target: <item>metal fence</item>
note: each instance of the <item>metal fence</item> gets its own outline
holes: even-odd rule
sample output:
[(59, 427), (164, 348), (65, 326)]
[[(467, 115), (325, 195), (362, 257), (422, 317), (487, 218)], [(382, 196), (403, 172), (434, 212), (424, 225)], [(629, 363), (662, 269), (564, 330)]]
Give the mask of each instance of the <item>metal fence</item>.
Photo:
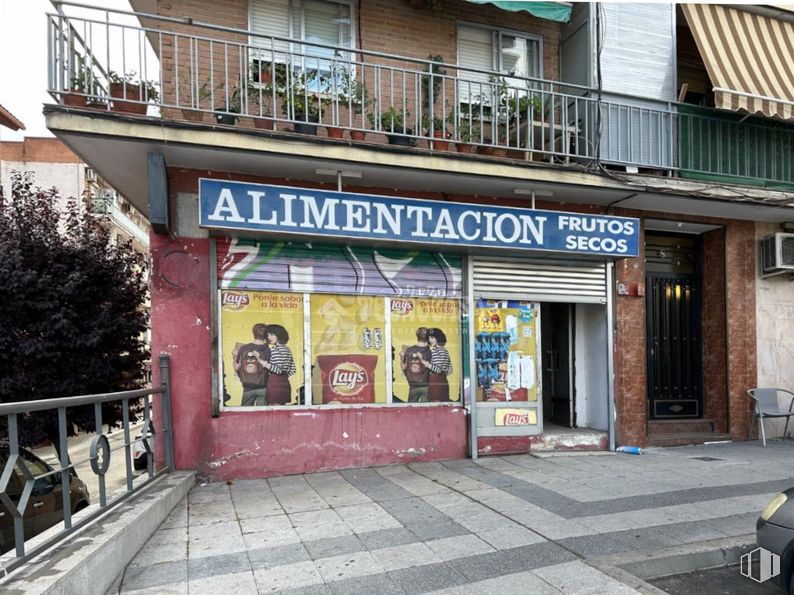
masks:
[[(8, 514), (13, 518), (13, 534), (15, 557), (4, 557), (0, 566), (0, 578), (34, 556), (45, 550), (116, 506), (163, 474), (173, 471), (174, 467), (170, 387), (170, 360), (168, 355), (160, 355), (161, 387), (112, 393), (0, 404), (0, 418), (4, 418), (8, 431), (7, 444), (0, 443), (0, 460), (5, 459), (0, 480), (0, 516)], [(48, 410), (58, 412), (58, 463), (50, 465), (20, 446), (20, 419)], [(70, 451), (68, 441), (70, 408), (94, 406), (95, 432), (86, 452)], [(73, 483), (77, 478), (76, 468), (88, 464), (96, 477), (98, 504), (73, 517), (76, 503), (72, 501)], [(103, 404), (121, 403), (123, 442), (114, 448), (103, 430)], [(112, 454), (119, 451), (123, 453), (124, 475), (120, 491), (108, 496), (105, 476), (111, 468)], [(135, 477), (133, 470), (133, 448), (137, 442), (147, 453), (145, 474)], [(143, 425), (140, 436), (132, 437), (130, 406), (140, 402)], [(63, 529), (35, 542), (33, 547), (26, 547), (26, 539), (60, 523)], [(41, 496), (50, 496), (52, 506), (44, 506)], [(159, 407), (153, 409), (155, 397), (159, 398)], [(159, 436), (156, 450), (153, 442)], [(56, 501), (60, 490), (60, 503)]]
[[(624, 165), (676, 172), (752, 177), (773, 182), (794, 182), (791, 163), (794, 126), (755, 121), (734, 121), (731, 133), (711, 134), (714, 121), (726, 118), (719, 110), (614, 94), (602, 95), (594, 89), (566, 83), (459, 66), (435, 59), (421, 59), (260, 34), (251, 31), (197, 23), (189, 19), (127, 12), (56, 2), (58, 13), (48, 15), (49, 93), (64, 103), (101, 109), (159, 115), (163, 118), (217, 123), (343, 137), (346, 130), (352, 140), (421, 146), (443, 151), (476, 152), (515, 159)], [(83, 10), (80, 16), (66, 16), (66, 8)], [(721, 157), (748, 154), (744, 159)]]

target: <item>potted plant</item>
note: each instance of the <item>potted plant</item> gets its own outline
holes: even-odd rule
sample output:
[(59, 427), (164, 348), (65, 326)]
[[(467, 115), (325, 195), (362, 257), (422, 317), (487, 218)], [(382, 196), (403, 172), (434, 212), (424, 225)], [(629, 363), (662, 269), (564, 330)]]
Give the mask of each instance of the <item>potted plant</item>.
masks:
[(325, 79), (314, 69), (292, 73), (290, 84), (286, 86), (280, 94), (282, 98), (282, 111), (287, 118), (294, 121), (294, 132), (309, 135), (316, 135), (319, 121), (321, 107), (327, 105), (328, 100), (320, 97)]
[[(231, 94), (227, 96), (225, 105), (221, 108), (215, 110), (216, 116), (216, 122), (220, 124), (233, 126), (237, 123), (241, 109), (240, 86), (235, 84)], [(218, 88), (224, 88), (224, 82)]]
[(75, 69), (69, 85), (69, 92), (64, 93), (62, 100), (63, 104), (76, 107), (86, 107), (87, 103), (86, 93), (94, 88), (93, 81), (93, 72), (86, 66), (86, 58), (82, 56), (77, 56), (75, 60)]
[[(336, 109), (345, 108), (350, 111), (351, 122), (355, 122), (360, 113), (363, 121), (365, 113), (371, 104), (366, 87), (362, 80), (353, 78), (352, 70), (347, 65), (343, 65), (338, 71), (335, 88)], [(350, 130), (351, 140), (364, 141), (367, 134), (362, 130)], [(330, 137), (342, 138), (342, 135), (334, 136), (336, 131), (332, 132), (332, 127), (326, 127)]]
[[(439, 115), (435, 114), (435, 108), (446, 71), (441, 66), (444, 62), (443, 57), (439, 55), (429, 55), (424, 70), (429, 74), (421, 76), (421, 100), (422, 114), (421, 119), (423, 134), (438, 139), (444, 139), (448, 138), (445, 122)], [(431, 141), (431, 147), (440, 150), (449, 150), (449, 142), (441, 140)], [(450, 112), (448, 103), (445, 111)]]
[(204, 114), (200, 109), (211, 99), (213, 94), (210, 88), (210, 81), (208, 78), (198, 89), (194, 89), (192, 80), (187, 83), (183, 80), (180, 84), (180, 98), (187, 98), (187, 101), (182, 101), (183, 104), (189, 102), (191, 107), (182, 107), (181, 110), (183, 119), (195, 122), (201, 122), (204, 118)]
[(110, 97), (114, 99), (111, 105), (115, 111), (145, 115), (148, 101), (157, 101), (159, 95), (156, 82), (152, 81), (139, 80), (135, 72), (131, 71), (123, 76), (111, 70), (108, 74)]
[(373, 128), (386, 134), (389, 144), (405, 146), (413, 146), (414, 140), (402, 135), (410, 135), (414, 132), (404, 126), (404, 117), (410, 116), (407, 109), (404, 114), (396, 109), (394, 106), (390, 106), (386, 111), (382, 112), (378, 120), (373, 112), (368, 113), (368, 119)]
[(523, 95), (517, 98), (513, 96), (507, 100), (508, 113), (511, 122), (533, 119), (536, 120), (542, 120), (543, 110), (543, 102), (540, 96), (534, 95)]

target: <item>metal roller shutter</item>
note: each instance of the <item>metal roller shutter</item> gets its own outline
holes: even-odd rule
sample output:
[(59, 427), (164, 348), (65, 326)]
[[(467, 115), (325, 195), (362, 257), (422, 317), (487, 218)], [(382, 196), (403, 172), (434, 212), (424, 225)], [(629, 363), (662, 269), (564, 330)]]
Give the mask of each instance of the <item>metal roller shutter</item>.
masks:
[(487, 259), (473, 258), (473, 279), (474, 297), (496, 299), (516, 299), (530, 301), (582, 303), (607, 303), (606, 263), (602, 261), (598, 262), (584, 261), (575, 262), (545, 258), (541, 259)]

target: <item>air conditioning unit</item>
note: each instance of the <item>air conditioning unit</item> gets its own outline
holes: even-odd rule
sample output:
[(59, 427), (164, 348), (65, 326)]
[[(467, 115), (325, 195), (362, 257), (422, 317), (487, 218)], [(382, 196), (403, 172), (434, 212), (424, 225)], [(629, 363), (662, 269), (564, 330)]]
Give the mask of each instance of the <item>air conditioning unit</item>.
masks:
[(786, 273), (794, 273), (794, 233), (777, 233), (762, 240), (761, 245), (761, 259), (763, 276), (771, 276)]
[(96, 172), (91, 168), (86, 168), (85, 171), (85, 179), (88, 181), (95, 181), (96, 179)]

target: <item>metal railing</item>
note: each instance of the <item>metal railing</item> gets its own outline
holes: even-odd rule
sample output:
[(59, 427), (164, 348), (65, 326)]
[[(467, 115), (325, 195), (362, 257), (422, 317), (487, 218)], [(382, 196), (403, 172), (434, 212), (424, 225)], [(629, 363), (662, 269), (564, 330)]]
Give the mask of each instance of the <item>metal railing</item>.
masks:
[[(0, 404), (0, 418), (4, 418), (8, 430), (7, 445), (0, 444), (0, 460), (5, 459), (5, 465), (0, 476), (0, 510), (12, 517), (15, 557), (4, 557), (0, 563), (0, 578), (25, 562), (107, 512), (163, 474), (174, 470), (174, 458), (170, 387), (170, 360), (168, 355), (160, 355), (161, 387), (120, 392)], [(30, 467), (42, 469), (41, 460), (20, 447), (20, 420), (47, 410), (58, 411), (58, 461), (46, 473), (34, 474)], [(94, 406), (95, 432), (86, 453), (69, 452), (69, 408)], [(88, 465), (96, 476), (99, 506), (88, 509), (73, 519), (72, 482), (77, 478), (76, 469)], [(54, 498), (58, 488), (61, 492), (60, 499), (63, 529), (36, 542), (31, 548), (26, 547), (26, 539), (57, 523), (44, 516), (59, 512), (45, 506), (37, 511), (35, 502), (31, 507), (31, 498), (49, 494)], [(121, 406), (123, 442), (114, 448), (103, 430), (103, 405), (118, 402)], [(109, 498), (106, 487), (106, 475), (110, 469), (111, 457), (115, 451), (123, 451), (125, 474), (119, 490)], [(133, 473), (133, 448), (137, 442), (146, 452), (146, 472), (137, 478)], [(131, 406), (140, 402), (143, 426), (139, 437), (131, 437)], [(153, 411), (153, 396), (160, 396), (160, 407)], [(157, 435), (163, 435), (157, 442), (156, 454), (153, 444)], [(8, 491), (16, 485), (22, 492)]]
[[(321, 129), (338, 138), (347, 130), (352, 139), (406, 145), (556, 162), (575, 162), (588, 166), (600, 163), (642, 167), (673, 172), (755, 177), (765, 181), (794, 182), (792, 143), (794, 127), (768, 121), (734, 122), (734, 134), (708, 134), (710, 123), (727, 117), (722, 111), (622, 95), (602, 95), (589, 87), (359, 49), (313, 43), (170, 17), (91, 7), (90, 16), (66, 16), (64, 8), (87, 8), (71, 2), (54, 2), (59, 12), (48, 15), (49, 91), (57, 100), (111, 110), (146, 113), (147, 108), (161, 117), (318, 134)], [(771, 161), (749, 154), (755, 146), (775, 159)], [(744, 160), (714, 157), (718, 155), (748, 154)]]

